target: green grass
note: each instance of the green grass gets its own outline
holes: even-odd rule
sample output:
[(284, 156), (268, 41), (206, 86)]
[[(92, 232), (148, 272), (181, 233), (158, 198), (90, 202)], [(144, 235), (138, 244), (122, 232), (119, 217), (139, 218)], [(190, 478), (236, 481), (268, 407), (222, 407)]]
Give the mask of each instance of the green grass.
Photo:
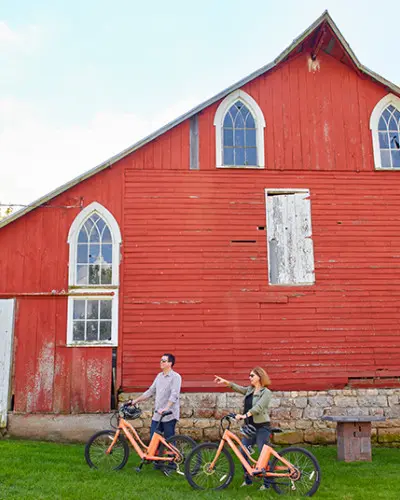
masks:
[[(239, 499), (247, 500), (263, 498), (277, 499), (281, 497), (273, 491), (258, 492), (259, 483), (249, 488), (239, 488), (242, 481), (242, 471), (237, 464), (235, 479), (227, 489), (221, 492), (195, 492), (183, 478), (177, 479), (166, 478), (161, 472), (153, 470), (151, 466), (145, 466), (139, 474), (132, 469), (139, 463), (137, 457), (131, 453), (128, 463), (122, 471), (104, 474), (88, 468), (83, 455), (84, 445), (61, 444), (15, 440), (0, 440), (0, 498), (41, 499), (123, 499), (173, 500), (190, 498), (198, 499)], [(336, 461), (336, 447), (315, 447), (311, 450), (317, 457), (321, 465), (322, 475), (321, 485), (314, 498), (337, 500), (400, 500), (400, 450), (379, 448), (373, 450), (373, 463), (340, 463)]]

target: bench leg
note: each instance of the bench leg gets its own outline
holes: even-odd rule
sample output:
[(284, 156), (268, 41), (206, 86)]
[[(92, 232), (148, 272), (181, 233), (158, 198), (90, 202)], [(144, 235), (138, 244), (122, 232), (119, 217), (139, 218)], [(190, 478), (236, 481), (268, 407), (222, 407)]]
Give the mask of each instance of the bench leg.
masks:
[(338, 460), (347, 462), (358, 461), (372, 461), (371, 444), (371, 422), (362, 422), (358, 423), (354, 422), (339, 422), (337, 425), (337, 456)]

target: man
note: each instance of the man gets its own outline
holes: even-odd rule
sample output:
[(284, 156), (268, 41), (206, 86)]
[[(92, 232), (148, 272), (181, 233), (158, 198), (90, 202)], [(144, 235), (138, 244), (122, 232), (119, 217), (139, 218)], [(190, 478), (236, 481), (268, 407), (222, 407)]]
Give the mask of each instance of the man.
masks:
[(160, 360), (160, 366), (162, 371), (156, 377), (149, 389), (136, 399), (132, 400), (132, 404), (136, 404), (142, 401), (146, 401), (155, 395), (155, 410), (152, 419), (150, 431), (150, 440), (153, 435), (160, 421), (161, 415), (164, 411), (172, 411), (172, 414), (165, 417), (160, 424), (159, 430), (163, 432), (166, 439), (167, 439), (175, 434), (175, 428), (176, 424), (179, 419), (180, 405), (181, 376), (171, 368), (175, 365), (175, 356), (169, 353), (164, 353)]

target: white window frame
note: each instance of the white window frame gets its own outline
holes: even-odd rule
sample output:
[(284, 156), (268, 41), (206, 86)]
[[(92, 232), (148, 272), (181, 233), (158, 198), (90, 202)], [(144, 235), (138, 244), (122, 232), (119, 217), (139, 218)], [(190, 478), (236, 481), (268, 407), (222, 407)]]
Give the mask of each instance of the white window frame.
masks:
[[(236, 90), (227, 96), (220, 104), (216, 112), (214, 120), (214, 124), (216, 132), (216, 164), (217, 168), (254, 169), (265, 168), (264, 129), (266, 125), (264, 117), (261, 109), (255, 100), (243, 90)], [(234, 103), (239, 100), (245, 104), (251, 112), (254, 118), (256, 127), (257, 166), (238, 165), (223, 165), (223, 123), (226, 113)]]
[[(120, 245), (122, 240), (120, 230), (118, 224), (112, 214), (107, 209), (97, 202), (93, 202), (80, 212), (71, 225), (67, 241), (70, 246), (69, 263), (69, 287), (74, 286), (82, 286), (77, 283), (76, 269), (77, 247), (77, 241), (80, 230), (85, 222), (95, 213), (99, 214), (104, 220), (110, 228), (112, 239), (112, 282), (109, 286), (119, 286), (119, 277)], [(99, 288), (98, 284), (90, 285), (87, 284), (83, 287), (90, 288)]]
[[(103, 206), (97, 202), (93, 202), (80, 212), (71, 225), (69, 232), (67, 241), (70, 247), (69, 256), (69, 290), (67, 320), (67, 346), (103, 347), (118, 346), (118, 325), (119, 303), (118, 297), (119, 279), (120, 251), (120, 245), (122, 241), (121, 234), (118, 223), (112, 214)], [(103, 219), (110, 229), (112, 240), (112, 283), (105, 285), (98, 284), (90, 285), (86, 284), (82, 285), (77, 284), (76, 262), (77, 256), (77, 246), (79, 232), (84, 224), (95, 212)], [(102, 300), (112, 300), (112, 314), (111, 337), (111, 341), (73, 341), (73, 308), (74, 300)], [(110, 293), (115, 294), (110, 297)]]
[[(67, 331), (67, 346), (74, 347), (78, 346), (91, 347), (103, 347), (118, 346), (118, 314), (119, 310), (118, 305), (118, 289), (107, 291), (103, 289), (95, 292), (93, 289), (82, 289), (70, 291), (70, 295), (68, 298), (68, 308)], [(73, 341), (73, 310), (74, 300), (111, 300), (112, 304), (111, 341), (106, 341), (102, 340), (96, 341)], [(114, 296), (110, 296), (110, 292), (114, 292)], [(87, 293), (89, 295), (82, 296), (83, 293)], [(78, 295), (74, 297), (74, 292)]]
[[(270, 271), (271, 267), (269, 246), (269, 242), (268, 238), (269, 234), (268, 221), (268, 209), (267, 205), (268, 201), (268, 195), (280, 195), (305, 194), (309, 197), (310, 195), (310, 190), (306, 188), (265, 188), (265, 203), (266, 225), (267, 253), (268, 271), (267, 269), (268, 277), (268, 284), (275, 287), (280, 286), (288, 287), (311, 286), (315, 284), (315, 264), (314, 249), (312, 244), (311, 258), (314, 265), (312, 275), (312, 280), (305, 282), (271, 283), (270, 278)], [(312, 234), (312, 222), (311, 205), (310, 208), (310, 235), (309, 237), (313, 243)]]
[(380, 118), (383, 111), (390, 105), (392, 105), (400, 111), (400, 98), (392, 94), (388, 94), (381, 99), (376, 105), (373, 110), (371, 114), (370, 121), (370, 127), (372, 135), (372, 140), (374, 159), (375, 170), (395, 171), (399, 171), (400, 169), (391, 167), (382, 167), (381, 156), (379, 138), (378, 127)]

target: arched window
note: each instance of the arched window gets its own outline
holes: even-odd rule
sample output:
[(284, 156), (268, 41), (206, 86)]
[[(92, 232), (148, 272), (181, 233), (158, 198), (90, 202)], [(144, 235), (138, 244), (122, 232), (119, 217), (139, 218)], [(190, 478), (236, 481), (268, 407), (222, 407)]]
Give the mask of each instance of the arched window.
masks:
[(372, 112), (370, 122), (370, 126), (372, 134), (375, 165), (375, 169), (400, 169), (400, 99), (393, 94), (389, 94), (379, 101)]
[(217, 110), (215, 117), (214, 124), (216, 128), (216, 151), (217, 167), (264, 168), (264, 133), (265, 121), (261, 110), (255, 100), (249, 95), (242, 90), (238, 90), (226, 97), (221, 103)]
[(68, 241), (70, 247), (69, 270), (69, 291), (67, 341), (67, 345), (117, 345), (118, 337), (118, 297), (119, 275), (119, 260), (121, 236), (117, 222), (109, 211), (99, 204), (95, 202), (84, 209), (76, 218), (72, 224), (69, 232)]

